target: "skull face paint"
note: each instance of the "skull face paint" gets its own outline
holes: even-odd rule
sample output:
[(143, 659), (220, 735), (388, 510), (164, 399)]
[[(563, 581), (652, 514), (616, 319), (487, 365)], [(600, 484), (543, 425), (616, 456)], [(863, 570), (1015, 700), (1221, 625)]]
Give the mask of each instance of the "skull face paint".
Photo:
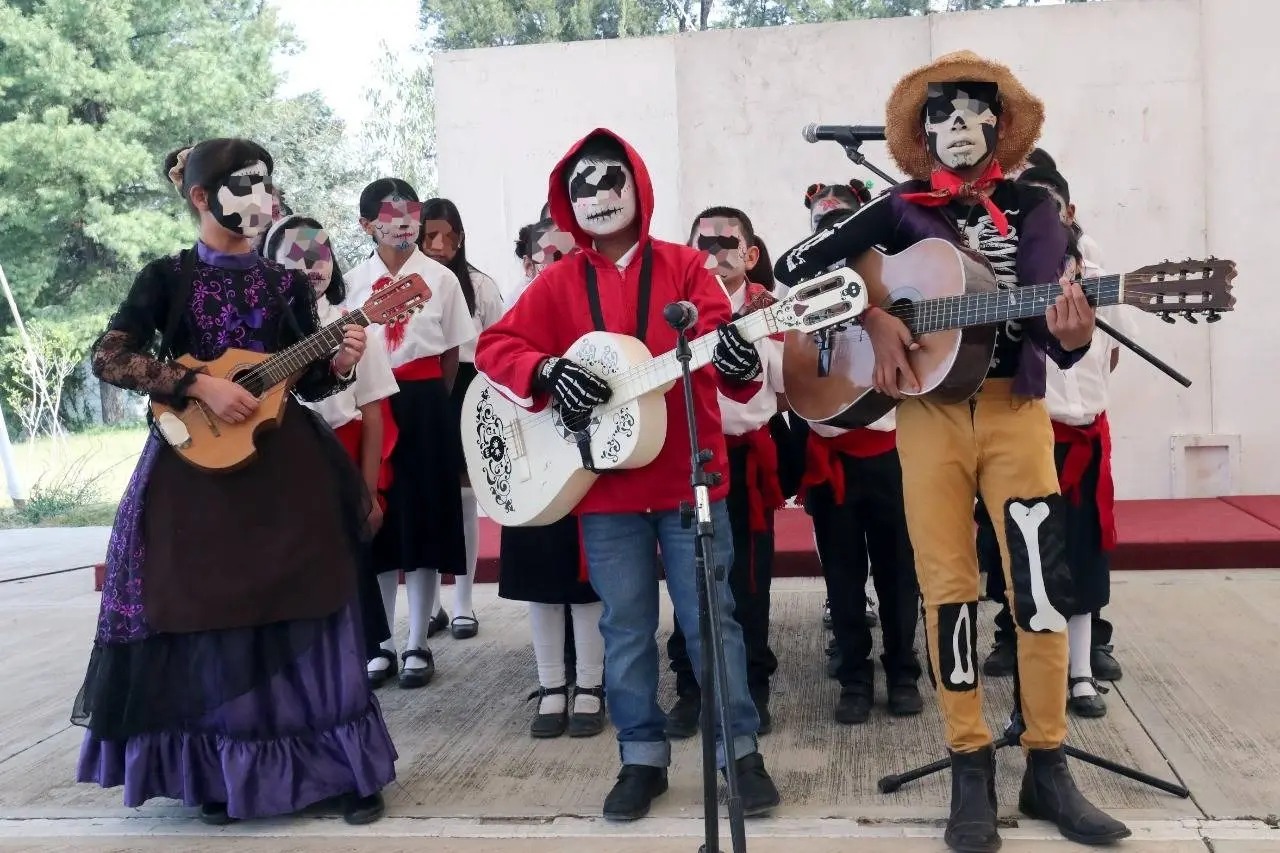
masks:
[(302, 225), (296, 228), (290, 228), (284, 232), (273, 259), (288, 269), (301, 271), (305, 273), (314, 291), (320, 295), (327, 290), (332, 279), (334, 264), (334, 259), (327, 233), (322, 229)]
[(366, 225), (366, 231), (371, 234), (379, 245), (397, 251), (405, 251), (413, 247), (419, 234), (422, 203), (404, 197), (395, 192), (381, 201), (377, 218)]
[(827, 215), (837, 211), (855, 212), (860, 207), (848, 188), (840, 185), (818, 185), (809, 201), (810, 220), (811, 230), (815, 232), (819, 230), (819, 224)]
[(737, 219), (717, 216), (700, 219), (696, 226), (692, 241), (692, 247), (708, 253), (707, 267), (728, 282), (736, 282), (746, 277), (747, 272), (752, 264), (752, 247), (741, 224)]
[(572, 235), (558, 229), (550, 219), (544, 219), (535, 225), (530, 237), (531, 257), (533, 272), (535, 276), (548, 266), (571, 252), (576, 247)]
[(927, 145), (933, 157), (944, 166), (953, 170), (979, 166), (996, 148), (998, 119), (996, 109), (997, 92), (994, 83), (930, 83), (925, 107), (924, 124)]
[(636, 219), (638, 204), (635, 179), (630, 166), (616, 159), (588, 157), (580, 160), (574, 166), (568, 182), (568, 191), (577, 223), (585, 231), (595, 237), (605, 237), (617, 234), (632, 225)]
[(248, 238), (254, 238), (264, 233), (271, 226), (275, 203), (273, 187), (267, 166), (259, 161), (232, 173), (208, 198), (209, 211), (220, 225), (228, 230)]

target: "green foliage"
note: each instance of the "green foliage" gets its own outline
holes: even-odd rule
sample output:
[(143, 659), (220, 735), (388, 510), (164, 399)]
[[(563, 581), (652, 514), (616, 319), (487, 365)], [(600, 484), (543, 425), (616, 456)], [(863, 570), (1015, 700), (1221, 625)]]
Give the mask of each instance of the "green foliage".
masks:
[(696, 16), (690, 3), (673, 0), (422, 0), (422, 17), (427, 30), (436, 33), (430, 45), (436, 49), (456, 49), (655, 35), (689, 28), (689, 21)]
[[(23, 526), (39, 526), (61, 521), (60, 526), (72, 526), (66, 520), (101, 506), (103, 495), (102, 481), (105, 474), (90, 470), (88, 456), (81, 456), (54, 476), (42, 478), (32, 486), (28, 497), (24, 504), (11, 510), (16, 520)], [(100, 520), (91, 523), (111, 523)]]

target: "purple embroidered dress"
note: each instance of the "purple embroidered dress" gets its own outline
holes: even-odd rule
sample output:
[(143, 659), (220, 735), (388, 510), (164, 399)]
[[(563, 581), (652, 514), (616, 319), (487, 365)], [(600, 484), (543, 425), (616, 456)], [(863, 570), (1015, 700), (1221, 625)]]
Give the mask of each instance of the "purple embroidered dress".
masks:
[[(133, 808), (156, 796), (189, 804), (226, 803), (229, 817), (245, 819), (292, 813), (317, 802), (346, 794), (370, 796), (394, 779), (395, 751), (376, 700), (368, 687), (355, 578), (368, 501), (357, 470), (327, 428), (291, 398), (278, 428), (258, 434), (256, 459), (233, 473), (205, 473), (186, 464), (153, 429), (121, 503), (109, 543), (106, 579), (93, 651), (72, 719), (87, 728), (76, 778), (108, 787), (124, 785), (124, 804)], [(269, 354), (315, 331), (317, 324), (309, 283), (256, 255), (223, 255), (199, 243), (197, 248), (146, 266), (93, 352), (94, 370), (104, 380), (181, 406), (196, 373), (169, 359), (183, 353), (211, 362), (230, 348)], [(324, 361), (300, 376), (294, 391), (305, 399), (322, 399), (341, 386)]]

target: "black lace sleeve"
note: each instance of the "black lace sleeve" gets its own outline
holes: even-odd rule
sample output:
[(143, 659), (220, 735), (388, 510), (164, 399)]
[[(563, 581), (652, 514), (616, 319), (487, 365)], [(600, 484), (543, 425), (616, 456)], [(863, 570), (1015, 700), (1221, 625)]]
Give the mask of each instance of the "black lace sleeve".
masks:
[(111, 385), (151, 396), (158, 401), (174, 405), (181, 405), (198, 373), (175, 362), (156, 358), (157, 338), (166, 325), (173, 277), (168, 273), (173, 259), (166, 258), (152, 262), (139, 273), (127, 296), (110, 320), (106, 331), (95, 342), (91, 351), (91, 366), (95, 376)]
[[(282, 283), (287, 301), (298, 326), (296, 332), (287, 322), (283, 329), (281, 339), (282, 348), (292, 345), (318, 331), (320, 327), (316, 297), (308, 279), (301, 272), (285, 272)], [(354, 372), (347, 378), (338, 377), (333, 371), (331, 358), (327, 357), (308, 367), (295, 383), (295, 392), (300, 399), (310, 402), (315, 402), (326, 398), (351, 385), (354, 380)]]

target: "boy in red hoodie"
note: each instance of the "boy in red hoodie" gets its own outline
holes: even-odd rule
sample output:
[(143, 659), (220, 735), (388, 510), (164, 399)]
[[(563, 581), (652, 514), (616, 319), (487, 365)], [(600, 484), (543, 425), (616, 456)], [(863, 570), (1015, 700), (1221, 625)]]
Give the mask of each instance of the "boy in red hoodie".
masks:
[[(558, 228), (572, 234), (581, 250), (554, 263), (535, 279), (507, 314), (478, 338), (476, 368), (515, 403), (534, 411), (554, 404), (569, 430), (581, 429), (613, 392), (602, 379), (562, 356), (584, 334), (597, 330), (636, 336), (656, 355), (675, 349), (676, 334), (663, 319), (663, 307), (678, 300), (692, 302), (699, 315), (690, 337), (720, 330), (712, 368), (693, 373), (693, 396), (700, 443), (714, 455), (706, 468), (724, 478), (710, 489), (717, 565), (733, 565), (732, 540), (725, 501), (728, 490), (725, 442), (721, 426), (717, 391), (744, 402), (758, 391), (761, 365), (756, 349), (730, 328), (731, 304), (697, 250), (649, 237), (653, 203), (652, 185), (641, 157), (616, 134), (599, 128), (573, 146), (550, 174), (549, 193), (552, 216)], [(690, 450), (682, 386), (678, 381), (666, 395), (667, 431), (663, 450), (648, 467), (602, 473), (577, 508), (592, 586), (606, 606), (600, 627), (605, 640), (606, 702), (619, 736), (622, 770), (602, 809), (607, 820), (633, 820), (646, 815), (654, 798), (666, 791), (670, 746), (665, 734), (666, 717), (658, 704), (658, 588), (654, 552), (660, 550), (676, 617), (685, 625), (698, 625), (694, 532), (682, 526), (678, 506), (690, 496)], [(745, 814), (763, 814), (781, 801), (757, 748), (758, 715), (747, 689), (745, 644), (726, 578), (710, 592), (722, 619), (736, 776)], [(702, 649), (697, 631), (686, 638), (695, 673), (700, 671)]]

